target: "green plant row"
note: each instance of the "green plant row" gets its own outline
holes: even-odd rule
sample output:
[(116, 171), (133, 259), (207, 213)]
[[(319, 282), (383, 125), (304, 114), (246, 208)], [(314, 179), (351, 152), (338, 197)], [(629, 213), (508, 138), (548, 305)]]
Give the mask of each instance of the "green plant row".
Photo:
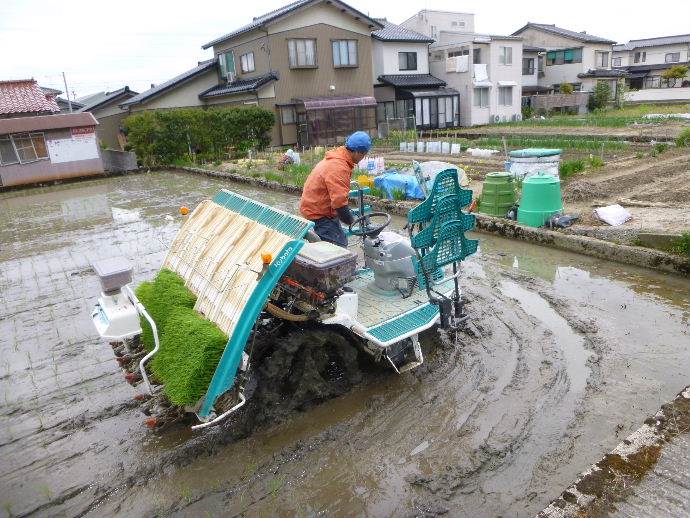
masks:
[[(563, 149), (570, 149), (594, 152), (601, 150), (602, 145), (607, 151), (628, 149), (629, 144), (623, 141), (618, 140), (585, 138), (579, 137), (556, 138), (534, 137), (508, 137), (505, 140), (507, 146), (514, 147), (541, 147)], [(490, 147), (498, 149), (503, 149), (503, 140), (498, 137), (484, 137), (476, 141), (476, 144), (481, 147)]]
[(124, 122), (124, 128), (127, 133), (128, 143), (145, 166), (172, 164), (176, 161), (192, 159), (198, 157), (209, 160), (226, 158), (228, 154), (244, 154), (251, 148), (263, 149), (271, 142), (268, 134), (275, 122), (274, 114), (269, 110), (256, 106), (243, 107), (223, 108), (205, 110), (197, 109), (178, 109), (140, 112), (130, 116)]
[[(205, 393), (228, 340), (227, 336), (213, 323), (205, 319), (193, 309), (196, 298), (184, 284), (184, 280), (170, 270), (162, 269), (152, 282), (143, 282), (136, 290), (136, 294), (155, 322), (158, 329), (160, 348), (151, 363), (151, 370), (156, 380), (164, 384), (164, 392), (174, 405), (194, 405)], [(145, 348), (150, 351), (154, 345), (153, 334), (148, 322), (141, 318), (142, 340)]]

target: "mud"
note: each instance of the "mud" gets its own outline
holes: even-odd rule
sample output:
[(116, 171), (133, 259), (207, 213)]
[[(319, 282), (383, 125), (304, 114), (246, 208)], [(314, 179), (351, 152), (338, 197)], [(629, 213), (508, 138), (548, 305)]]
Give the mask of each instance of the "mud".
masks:
[(50, 516), (114, 515), (276, 515), (411, 516), (447, 514), (453, 516), (534, 515), (584, 471), (686, 384), (690, 280), (481, 234), (481, 252), (466, 263), (462, 283), (472, 321), (462, 333), (449, 335), (431, 331), (421, 336), (426, 365), (402, 376), (364, 364), (336, 337), (327, 338), (341, 345), (335, 359), (316, 350), (303, 354), (313, 339), (285, 340), (286, 348), (257, 375), (300, 372), (311, 380), (298, 398), (287, 397), (304, 387), (287, 373), (280, 384), (255, 386), (256, 395), (277, 404), (262, 415), (251, 407), (222, 426), (199, 434), (181, 426), (154, 435), (145, 428), (134, 390), (124, 382), (108, 345), (97, 340), (88, 315), (98, 293), (98, 281), (90, 271), (90, 261), (115, 254), (132, 258), (137, 282), (153, 276), (182, 220), (176, 211), (180, 205), (192, 206), (226, 186), (286, 210), (296, 211), (297, 197), (197, 175), (161, 172), (0, 194), (4, 218), (0, 231), (0, 389), (3, 399), (0, 420), (0, 514)]

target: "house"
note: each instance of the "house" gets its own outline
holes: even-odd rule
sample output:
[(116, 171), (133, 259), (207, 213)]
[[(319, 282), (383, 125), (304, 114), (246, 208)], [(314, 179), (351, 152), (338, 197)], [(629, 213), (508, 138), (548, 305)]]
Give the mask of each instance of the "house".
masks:
[(375, 135), (376, 127), (373, 82), (371, 32), (382, 28), (381, 24), (339, 0), (299, 0), (256, 18), (252, 22), (203, 45), (202, 49), (212, 49), (214, 57), (192, 69), (123, 103), (123, 107), (131, 113), (141, 110), (176, 107), (201, 107), (258, 105), (275, 112), (277, 122), (270, 137), (274, 146), (293, 145), (308, 146), (340, 143), (352, 131), (360, 128)]
[(614, 45), (613, 52), (612, 66), (627, 73), (627, 85), (630, 90), (626, 96), (629, 101), (638, 102), (688, 102), (690, 98), (690, 73), (683, 79), (667, 79), (663, 77), (663, 73), (675, 66), (683, 66), (690, 67), (690, 34), (632, 40), (624, 44)]
[(446, 82), (429, 74), (428, 47), (434, 41), (430, 37), (395, 24), (383, 19), (376, 19), (383, 25), (382, 29), (372, 32), (374, 83), (374, 96), (377, 102), (376, 120), (379, 134), (386, 135), (391, 129), (429, 129), (453, 127), (459, 125), (459, 95), (456, 89), (446, 88)]
[(522, 71), (522, 94), (523, 98), (540, 94), (549, 93), (553, 91), (553, 87), (539, 85), (539, 80), (544, 77), (544, 66), (546, 49), (542, 47), (536, 47), (523, 44)]
[(60, 109), (60, 113), (70, 113), (70, 103), (71, 105), (72, 111), (76, 111), (83, 106), (82, 104), (74, 100), (69, 101), (58, 96), (63, 93), (61, 90), (47, 87), (40, 86), (41, 90), (46, 94), (54, 98), (58, 105)]
[(400, 26), (413, 31), (426, 35), (434, 40), (438, 40), (441, 32), (455, 32), (474, 33), (474, 14), (448, 11), (430, 10), (424, 9), (402, 22)]
[(614, 42), (608, 39), (583, 32), (578, 32), (547, 24), (529, 22), (512, 34), (522, 38), (525, 45), (545, 49), (544, 76), (539, 78), (538, 86), (554, 89), (558, 93), (561, 84), (568, 83), (572, 85), (575, 91), (592, 92), (598, 81), (608, 81), (615, 96), (617, 81), (625, 75), (618, 70), (611, 70), (611, 59)]
[(461, 33), (453, 31), (441, 31), (437, 42), (431, 45), (430, 72), (435, 76), (444, 80), (448, 86), (458, 91), (460, 100), (460, 125), (469, 126), (516, 120), (521, 118), (522, 52), (522, 41), (520, 37)]
[(100, 92), (79, 98), (78, 101), (82, 107), (75, 111), (84, 112), (88, 112), (92, 113), (99, 123), (96, 130), (97, 136), (100, 142), (112, 149), (120, 150), (124, 144), (124, 139), (121, 130), (122, 122), (129, 114), (119, 106), (123, 102), (137, 95), (137, 92), (130, 90), (128, 86), (124, 87), (114, 91), (108, 92)]

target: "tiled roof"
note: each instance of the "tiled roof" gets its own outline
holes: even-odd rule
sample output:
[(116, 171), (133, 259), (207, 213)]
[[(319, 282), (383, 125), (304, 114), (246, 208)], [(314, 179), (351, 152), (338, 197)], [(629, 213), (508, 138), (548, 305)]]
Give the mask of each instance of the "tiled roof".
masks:
[(112, 92), (100, 92), (99, 94), (93, 95), (88, 97), (88, 102), (84, 103), (79, 111), (85, 112), (90, 111), (109, 103), (116, 102), (123, 97), (130, 98), (139, 94), (137, 92), (130, 90), (128, 86), (126, 86)]
[[(201, 49), (206, 49), (216, 44), (261, 27), (291, 13), (296, 10), (314, 4), (320, 3), (323, 0), (298, 0), (280, 8), (260, 16), (254, 18), (252, 22), (218, 38), (215, 39), (210, 42), (203, 45)], [(382, 27), (380, 23), (348, 5), (338, 0), (328, 0), (333, 4), (339, 7), (350, 11), (363, 21), (369, 23), (369, 25), (377, 28)]]
[(129, 99), (120, 105), (124, 107), (142, 103), (164, 92), (169, 89), (198, 75), (216, 66), (216, 58), (201, 62), (195, 67), (171, 79), (133, 97)]
[(390, 22), (383, 18), (375, 18), (376, 21), (383, 25), (383, 29), (372, 32), (372, 38), (383, 41), (404, 42), (418, 42), (431, 43), (435, 40), (426, 35), (410, 30)]
[(578, 78), (622, 78), (628, 75), (626, 71), (621, 69), (612, 69), (608, 70), (602, 69), (591, 69), (587, 72), (578, 74)]
[(614, 51), (632, 50), (638, 48), (677, 44), (690, 44), (690, 34), (686, 34), (684, 35), (680, 35), (660, 37), (644, 39), (631, 40), (627, 43), (614, 46)]
[(232, 95), (240, 93), (255, 91), (262, 86), (278, 78), (277, 72), (270, 72), (266, 74), (252, 78), (237, 80), (229, 84), (217, 85), (199, 94), (199, 98), (203, 99), (227, 95)]
[(645, 64), (628, 66), (620, 67), (619, 70), (626, 70), (631, 73), (636, 72), (671, 69), (674, 66), (690, 66), (690, 61), (684, 62), (663, 63), (659, 64)]
[(444, 81), (429, 74), (400, 74), (398, 75), (382, 75), (378, 77), (378, 80), (383, 83), (398, 88), (431, 87), (439, 87), (447, 85)]
[(546, 52), (547, 49), (540, 47), (531, 46), (527, 45), (523, 45), (523, 52)]
[(58, 113), (60, 109), (53, 95), (47, 95), (38, 85), (36, 81), (32, 79), (25, 80), (16, 80), (0, 81), (0, 114), (5, 115), (40, 112)]
[(588, 43), (593, 43), (614, 44), (614, 41), (582, 32), (578, 32), (558, 27), (553, 24), (543, 24), (528, 22), (527, 24), (513, 34), (514, 35), (518, 35), (527, 29), (532, 28), (546, 32)]

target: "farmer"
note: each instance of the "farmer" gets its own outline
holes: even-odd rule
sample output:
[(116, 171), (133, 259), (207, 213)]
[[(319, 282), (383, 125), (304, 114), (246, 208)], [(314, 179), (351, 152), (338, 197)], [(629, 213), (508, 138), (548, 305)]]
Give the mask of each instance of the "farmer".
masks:
[(366, 156), (371, 147), (371, 140), (368, 134), (362, 131), (358, 131), (346, 138), (345, 145), (327, 152), (324, 158), (314, 168), (307, 178), (300, 203), (300, 211), (304, 217), (314, 222), (314, 230), (321, 239), (347, 248), (347, 238), (341, 226), (341, 222), (349, 225), (355, 220), (348, 206), (351, 176), (354, 166)]

